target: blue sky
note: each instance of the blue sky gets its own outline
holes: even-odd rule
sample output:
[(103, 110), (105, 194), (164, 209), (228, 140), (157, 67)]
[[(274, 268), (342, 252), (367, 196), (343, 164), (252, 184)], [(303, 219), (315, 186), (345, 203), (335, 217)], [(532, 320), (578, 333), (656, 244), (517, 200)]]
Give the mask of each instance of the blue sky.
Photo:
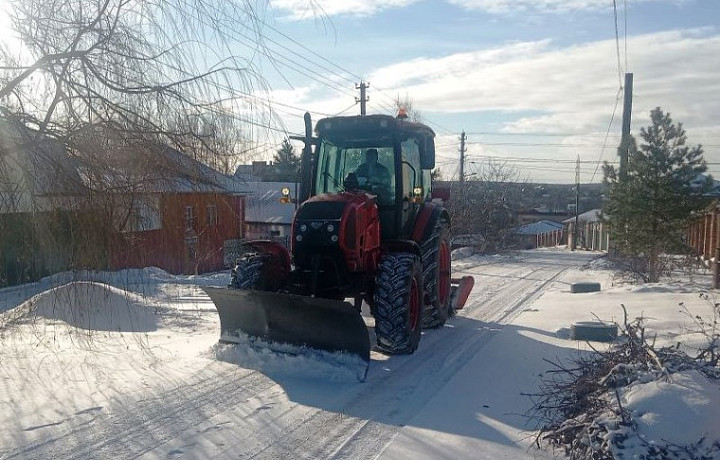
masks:
[[(603, 175), (597, 165), (600, 160), (614, 161), (622, 111), (622, 99), (615, 108), (623, 72), (634, 73), (633, 134), (647, 124), (650, 110), (658, 105), (684, 124), (691, 144), (703, 143), (711, 171), (720, 177), (720, 58), (720, 2), (712, 0), (617, 0), (619, 43), (615, 38), (613, 0), (458, 0), (436, 1), (408, 0), (316, 0), (271, 0), (264, 34), (286, 48), (268, 44), (269, 49), (310, 67), (313, 73), (279, 61), (276, 68), (262, 64), (263, 73), (272, 89), (268, 97), (277, 102), (321, 114), (359, 113), (359, 106), (352, 107), (357, 92), (353, 86), (362, 79), (370, 83), (368, 113), (388, 113), (393, 97), (407, 95), (438, 135), (439, 163), (446, 177), (457, 175), (459, 138), (461, 130), (468, 132), (468, 172), (481, 172), (486, 162), (505, 162), (531, 181), (572, 183), (575, 179), (575, 159), (581, 157), (581, 182), (599, 182)], [(288, 131), (301, 132), (300, 111), (284, 107), (282, 117)], [(276, 33), (278, 29), (296, 42)]]
[[(248, 22), (230, 26), (230, 51), (245, 58), (261, 79), (248, 86), (239, 81), (230, 103), (242, 118), (252, 110), (254, 119), (271, 128), (257, 130), (247, 160), (270, 159), (286, 135), (302, 133), (302, 114), (310, 110), (315, 120), (326, 115), (358, 114), (356, 83), (370, 82), (368, 113), (392, 113), (394, 97), (409, 98), (437, 135), (438, 163), (445, 178), (458, 178), (460, 132), (468, 133), (466, 174), (482, 174), (491, 162), (515, 168), (522, 179), (536, 182), (567, 183), (575, 182), (575, 160), (580, 157), (582, 183), (602, 181), (601, 160), (615, 161), (622, 114), (622, 76), (626, 71), (634, 74), (632, 131), (637, 137), (654, 107), (660, 106), (686, 127), (690, 145), (703, 144), (710, 172), (720, 179), (720, 0), (616, 0), (618, 40), (612, 0), (234, 0), (254, 7), (260, 16), (259, 30), (250, 31)], [(211, 66), (224, 59), (222, 50), (209, 43), (204, 48)], [(7, 28), (8, 0), (0, 0), (0, 31)], [(257, 50), (246, 36), (260, 33), (264, 47)]]

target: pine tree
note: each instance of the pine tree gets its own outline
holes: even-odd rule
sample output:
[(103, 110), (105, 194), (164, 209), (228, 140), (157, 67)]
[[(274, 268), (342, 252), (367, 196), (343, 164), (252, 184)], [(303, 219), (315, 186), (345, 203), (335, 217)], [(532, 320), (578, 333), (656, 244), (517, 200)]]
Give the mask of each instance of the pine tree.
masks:
[(274, 156), (273, 161), (273, 167), (268, 179), (271, 181), (290, 182), (295, 182), (299, 181), (300, 158), (295, 155), (294, 148), (288, 139), (284, 139), (280, 148)]
[(629, 159), (625, 181), (614, 167), (605, 162), (604, 171), (604, 182), (607, 188), (607, 195), (603, 209), (604, 221), (610, 224), (612, 243), (620, 258), (627, 263), (626, 267), (635, 275), (646, 282), (657, 282), (668, 266), (663, 255), (678, 251), (682, 246), (682, 236), (688, 219), (694, 211), (701, 209), (707, 203), (703, 197), (707, 182), (698, 187), (697, 180), (707, 169), (701, 145), (690, 147), (686, 145), (686, 136), (682, 124), (674, 124), (669, 114), (664, 113), (659, 107), (651, 111), (651, 125), (641, 129), (642, 144), (638, 147), (632, 137), (628, 150)]

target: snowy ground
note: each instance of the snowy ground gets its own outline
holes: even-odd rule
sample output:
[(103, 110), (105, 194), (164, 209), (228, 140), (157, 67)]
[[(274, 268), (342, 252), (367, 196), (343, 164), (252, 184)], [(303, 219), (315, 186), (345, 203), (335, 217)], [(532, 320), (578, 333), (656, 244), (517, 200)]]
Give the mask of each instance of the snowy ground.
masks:
[[(551, 366), (545, 360), (565, 359), (588, 348), (588, 344), (569, 340), (569, 327), (576, 321), (621, 320), (623, 303), (632, 317), (643, 315), (659, 342), (693, 345), (701, 339), (692, 330), (692, 315), (712, 316), (708, 303), (697, 295), (710, 284), (707, 273), (677, 282), (639, 287), (616, 284), (595, 254), (557, 249), (522, 252), (513, 256), (469, 257), (454, 261), (455, 274), (473, 274), (477, 283), (466, 308), (441, 329), (426, 331), (415, 355), (390, 357), (373, 353), (367, 380), (360, 384), (345, 367), (311, 356), (276, 355), (260, 348), (218, 346), (219, 322), (214, 308), (200, 286), (226, 284), (228, 273), (197, 277), (176, 277), (154, 269), (55, 276), (32, 285), (0, 290), (0, 389), (0, 458), (143, 458), (444, 459), (550, 458), (553, 453), (535, 450), (532, 443), (535, 422), (525, 417), (533, 402), (523, 394), (536, 392), (541, 374)], [(674, 442), (695, 442), (703, 435), (720, 440), (720, 388), (700, 375), (686, 374), (672, 382), (637, 385), (624, 395), (624, 403), (642, 422), (641, 430), (650, 436), (671, 437)], [(600, 281), (602, 292), (570, 294), (571, 282)], [(692, 313), (683, 312), (680, 302)]]

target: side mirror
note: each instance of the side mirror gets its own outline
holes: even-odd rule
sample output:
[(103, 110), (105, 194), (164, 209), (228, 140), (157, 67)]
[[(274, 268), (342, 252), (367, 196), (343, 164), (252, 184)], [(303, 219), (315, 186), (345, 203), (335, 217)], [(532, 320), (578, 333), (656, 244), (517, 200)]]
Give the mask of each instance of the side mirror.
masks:
[(435, 168), (435, 153), (434, 138), (426, 138), (425, 141), (420, 144), (420, 155), (421, 169), (428, 170)]

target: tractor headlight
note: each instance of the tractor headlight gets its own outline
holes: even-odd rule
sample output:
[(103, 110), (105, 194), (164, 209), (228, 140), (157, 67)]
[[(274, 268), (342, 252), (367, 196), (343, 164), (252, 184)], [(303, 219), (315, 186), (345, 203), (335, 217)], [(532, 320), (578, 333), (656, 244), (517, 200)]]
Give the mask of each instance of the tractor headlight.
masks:
[(338, 240), (339, 239), (337, 235), (332, 235), (330, 239), (332, 241), (330, 242), (336, 243)]
[(305, 224), (301, 224), (299, 228), (300, 232), (304, 232), (303, 233), (307, 231), (307, 225)]
[(332, 233), (335, 229), (335, 226), (332, 224), (328, 224), (326, 228), (326, 229), (328, 233)]
[(301, 242), (303, 240), (303, 236), (299, 234), (297, 235), (296, 235), (295, 239), (297, 242)]

